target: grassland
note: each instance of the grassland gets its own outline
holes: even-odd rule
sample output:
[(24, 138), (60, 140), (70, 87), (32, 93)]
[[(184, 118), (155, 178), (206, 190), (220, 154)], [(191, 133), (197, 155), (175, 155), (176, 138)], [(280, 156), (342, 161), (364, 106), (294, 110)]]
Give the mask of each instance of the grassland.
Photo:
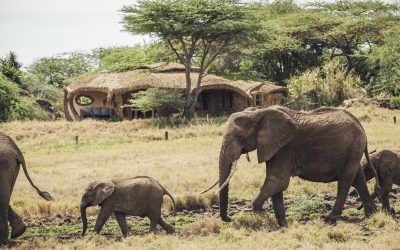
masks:
[[(12, 205), (22, 215), (29, 225), (28, 232), (14, 244), (17, 248), (86, 249), (98, 248), (123, 249), (258, 249), (263, 248), (286, 249), (294, 248), (313, 249), (319, 248), (332, 249), (399, 249), (400, 221), (380, 213), (363, 221), (363, 212), (356, 209), (358, 204), (348, 203), (344, 214), (349, 217), (349, 221), (340, 221), (336, 226), (326, 225), (319, 217), (330, 210), (330, 198), (336, 195), (336, 184), (319, 184), (303, 181), (298, 178), (292, 178), (290, 185), (284, 196), (288, 207), (287, 212), (289, 223), (288, 228), (278, 229), (270, 208), (265, 216), (253, 216), (249, 210), (249, 201), (255, 197), (265, 176), (265, 166), (256, 164), (254, 153), (250, 154), (251, 164), (243, 158), (239, 160), (238, 169), (231, 182), (231, 201), (237, 201), (241, 204), (234, 215), (234, 222), (227, 224), (216, 218), (215, 211), (210, 208), (217, 200), (212, 193), (202, 197), (198, 193), (217, 179), (218, 156), (224, 125), (218, 120), (209, 120), (178, 128), (161, 129), (150, 127), (143, 121), (108, 122), (89, 120), (73, 123), (63, 121), (51, 122), (15, 122), (0, 124), (0, 130), (13, 137), (24, 153), (32, 179), (41, 188), (50, 192), (57, 200), (53, 202), (44, 202), (34, 192), (21, 171), (12, 198)], [(189, 210), (193, 208), (202, 208), (203, 213), (181, 212), (174, 216), (167, 216), (167, 220), (173, 223), (177, 229), (177, 234), (167, 235), (161, 232), (155, 235), (147, 233), (148, 220), (130, 219), (130, 236), (122, 240), (115, 220), (110, 219), (102, 235), (90, 235), (82, 240), (78, 237), (80, 229), (78, 210), (81, 195), (88, 182), (135, 175), (149, 175), (160, 181), (177, 199), (180, 210)], [(373, 107), (356, 107), (348, 109), (361, 120), (368, 135), (370, 150), (385, 148), (400, 148), (400, 124), (393, 124), (393, 115), (400, 119), (400, 111), (390, 111)], [(98, 208), (88, 209), (92, 226)], [(400, 213), (400, 199), (391, 199), (395, 209)], [(171, 207), (171, 203), (166, 197), (164, 210), (167, 215)], [(169, 132), (169, 141), (163, 140), (165, 129)], [(75, 140), (75, 136), (79, 136), (79, 144)]]

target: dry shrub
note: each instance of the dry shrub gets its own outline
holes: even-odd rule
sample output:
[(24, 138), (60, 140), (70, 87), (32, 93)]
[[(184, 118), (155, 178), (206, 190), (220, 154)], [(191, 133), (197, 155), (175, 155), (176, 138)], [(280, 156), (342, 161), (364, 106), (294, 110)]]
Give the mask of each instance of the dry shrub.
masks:
[(177, 197), (176, 200), (176, 210), (178, 211), (187, 210), (191, 211), (192, 210), (205, 209), (209, 207), (214, 204), (218, 204), (218, 196), (214, 194), (209, 195), (191, 194), (185, 194), (185, 195)]
[(242, 228), (255, 231), (263, 228), (267, 228), (269, 224), (270, 226), (272, 223), (275, 227), (276, 223), (267, 216), (265, 215), (242, 214), (241, 214), (234, 218), (233, 225), (236, 229), (240, 229)]
[(207, 218), (202, 218), (190, 224), (186, 225), (183, 229), (183, 234), (187, 236), (193, 235), (195, 236), (197, 235), (206, 236), (210, 234), (219, 234), (221, 230), (222, 224), (220, 220), (214, 217), (209, 217)]
[(371, 227), (380, 228), (378, 229), (385, 228), (395, 228), (396, 226), (396, 222), (391, 216), (386, 214), (382, 212), (378, 212), (368, 219), (368, 223)]

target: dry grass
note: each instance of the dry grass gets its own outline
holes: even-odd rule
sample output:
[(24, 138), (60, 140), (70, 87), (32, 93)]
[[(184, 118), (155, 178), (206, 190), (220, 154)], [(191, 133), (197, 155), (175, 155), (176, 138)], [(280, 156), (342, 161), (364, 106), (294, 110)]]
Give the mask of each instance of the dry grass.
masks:
[[(168, 128), (170, 140), (163, 141), (164, 130), (146, 127), (142, 121), (127, 121), (114, 123), (88, 120), (75, 123), (62, 121), (52, 122), (16, 122), (0, 124), (0, 130), (12, 136), (24, 153), (32, 179), (42, 189), (48, 191), (56, 198), (55, 202), (49, 203), (42, 200), (34, 192), (21, 171), (12, 198), (12, 204), (24, 218), (60, 213), (78, 214), (79, 202), (84, 189), (89, 182), (129, 176), (148, 175), (160, 181), (175, 198), (180, 209), (203, 208), (216, 203), (216, 195), (201, 196), (197, 194), (215, 181), (218, 176), (217, 166), (219, 150), (224, 126), (215, 124), (199, 124), (182, 128)], [(184, 230), (185, 234), (132, 236), (120, 241), (111, 240), (100, 236), (93, 236), (63, 244), (53, 237), (43, 240), (22, 243), (21, 248), (69, 248), (168, 249), (216, 249), (271, 248), (278, 249), (299, 248), (354, 249), (397, 248), (400, 229), (399, 223), (380, 213), (358, 224), (341, 222), (335, 227), (329, 226), (317, 219), (304, 223), (289, 220), (289, 228), (276, 230), (274, 218), (262, 218), (249, 215), (239, 215), (232, 224), (220, 224), (213, 218), (197, 221)], [(392, 117), (396, 115), (399, 121), (400, 112), (385, 110), (373, 107), (357, 107), (348, 109), (361, 119), (368, 136), (370, 150), (384, 148), (399, 148), (400, 124), (394, 125)], [(231, 180), (231, 199), (254, 199), (265, 176), (265, 166), (256, 163), (256, 156), (254, 152), (249, 155), (253, 162), (249, 164), (243, 156), (239, 161), (237, 172)], [(313, 194), (328, 193), (336, 195), (336, 183), (327, 184), (306, 182), (298, 178), (292, 178), (289, 188), (285, 193), (285, 197), (293, 198), (306, 197)], [(171, 209), (169, 198), (165, 198), (165, 209)], [(79, 135), (79, 144), (75, 145), (75, 135)], [(89, 214), (94, 214), (98, 210), (92, 209)], [(294, 207), (291, 212), (297, 213)]]

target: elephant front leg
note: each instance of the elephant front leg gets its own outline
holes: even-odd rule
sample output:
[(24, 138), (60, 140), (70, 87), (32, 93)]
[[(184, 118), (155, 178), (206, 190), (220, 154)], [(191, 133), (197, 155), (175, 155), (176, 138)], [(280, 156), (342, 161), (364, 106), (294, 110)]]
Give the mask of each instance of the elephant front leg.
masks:
[(280, 226), (283, 227), (287, 226), (286, 218), (285, 217), (285, 210), (283, 200), (283, 193), (282, 191), (272, 196), (272, 202), (275, 215), (277, 221)]
[(101, 209), (95, 224), (94, 231), (99, 234), (103, 226), (108, 219), (111, 215), (113, 211), (113, 208), (109, 206), (105, 206), (104, 203)]
[[(262, 211), (262, 207), (265, 201), (269, 198), (281, 192), (282, 193), (287, 188), (289, 184), (290, 176), (284, 177), (277, 176), (273, 175), (268, 175), (270, 176), (267, 176), (261, 189), (258, 195), (254, 201), (253, 202), (253, 211), (257, 213)], [(276, 206), (278, 209), (280, 201), (279, 197), (277, 196), (275, 200), (276, 202)], [(282, 195), (282, 205), (283, 203), (283, 193)]]
[(126, 218), (125, 214), (118, 212), (114, 212), (115, 215), (120, 228), (122, 233), (124, 237), (127, 237), (128, 233), (128, 228), (126, 222)]

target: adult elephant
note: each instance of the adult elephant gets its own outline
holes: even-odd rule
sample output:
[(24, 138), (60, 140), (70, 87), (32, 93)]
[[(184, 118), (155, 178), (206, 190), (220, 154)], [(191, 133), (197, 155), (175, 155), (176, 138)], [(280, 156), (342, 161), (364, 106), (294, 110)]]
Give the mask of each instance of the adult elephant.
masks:
[[(225, 221), (231, 221), (227, 214), (229, 181), (233, 174), (232, 166), (236, 167), (236, 163), (241, 155), (257, 149), (258, 163), (266, 162), (267, 174), (264, 182), (258, 195), (253, 202), (253, 212), (261, 212), (263, 203), (272, 196), (273, 207), (278, 224), (282, 226), (286, 225), (285, 213), (283, 201), (283, 191), (287, 189), (291, 176), (298, 176), (303, 179), (315, 182), (326, 182), (338, 181), (337, 197), (331, 213), (324, 218), (330, 222), (335, 221), (341, 214), (350, 186), (353, 185), (360, 193), (366, 217), (375, 211), (375, 206), (368, 192), (365, 177), (359, 162), (364, 152), (369, 163), (367, 144), (367, 137), (361, 124), (352, 114), (344, 110), (329, 108), (322, 108), (308, 113), (293, 110), (280, 106), (274, 106), (264, 109), (258, 109), (251, 108), (242, 112), (232, 114), (227, 121), (227, 128), (224, 134), (219, 159), (219, 178), (213, 186), (219, 183), (220, 217)], [(374, 167), (370, 164), (372, 171), (376, 174)]]
[(0, 132), (0, 246), (6, 244), (8, 237), (8, 221), (10, 224), (12, 229), (11, 234), (11, 238), (16, 238), (25, 233), (26, 227), (21, 218), (11, 207), (9, 204), (12, 191), (20, 169), (20, 165), (22, 165), (25, 174), (29, 182), (36, 190), (40, 196), (47, 200), (51, 200), (53, 199), (49, 193), (39, 190), (32, 181), (27, 171), (24, 158), (20, 150), (12, 139), (5, 134)]

